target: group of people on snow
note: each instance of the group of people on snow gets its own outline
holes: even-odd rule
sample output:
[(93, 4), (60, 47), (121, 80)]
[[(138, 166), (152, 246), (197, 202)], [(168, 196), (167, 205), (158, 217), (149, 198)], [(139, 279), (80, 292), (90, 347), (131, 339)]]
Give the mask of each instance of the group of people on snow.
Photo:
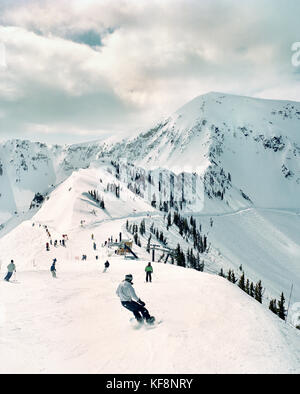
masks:
[[(124, 280), (119, 284), (117, 288), (116, 293), (120, 299), (122, 306), (128, 310), (132, 312), (135, 318), (139, 323), (143, 323), (145, 319), (147, 324), (154, 324), (155, 319), (149, 312), (145, 307), (145, 303), (137, 296), (133, 287), (133, 278), (132, 274), (126, 274)], [(4, 280), (9, 282), (14, 272), (16, 272), (16, 266), (12, 259), (10, 263), (7, 267), (8, 271), (4, 279)], [(146, 274), (146, 281), (151, 281), (151, 276), (153, 269), (150, 262), (145, 268)], [(54, 258), (51, 265), (50, 270), (53, 278), (57, 278), (56, 273), (56, 263), (58, 259)], [(104, 273), (110, 265), (107, 259), (104, 265)]]
[(52, 246), (56, 247), (58, 246), (58, 242), (59, 242), (60, 247), (61, 246), (66, 247), (66, 245), (65, 238), (64, 238), (60, 240), (58, 240), (60, 241), (56, 240), (55, 239), (53, 243), (51, 238), (49, 242), (46, 242), (46, 251), (50, 251), (50, 245), (54, 245)]
[[(127, 274), (122, 282), (117, 287), (116, 293), (120, 299), (122, 306), (131, 312), (132, 312), (135, 318), (139, 323), (143, 323), (145, 321), (149, 324), (154, 324), (155, 319), (149, 312), (145, 307), (145, 303), (137, 295), (133, 287), (133, 278), (132, 274)], [(12, 259), (10, 263), (7, 267), (8, 272), (3, 280), (9, 281), (12, 276), (15, 271), (16, 273), (16, 267)], [(150, 261), (145, 268), (146, 278), (146, 282), (152, 282), (153, 268)], [(56, 271), (56, 263), (58, 259), (54, 258), (51, 265), (50, 270), (53, 278), (57, 278)], [(104, 264), (104, 268), (103, 272), (106, 272), (110, 265), (109, 261), (107, 259)], [(91, 238), (93, 241), (93, 249), (96, 250), (96, 244), (94, 241), (94, 234), (92, 234)], [(105, 241), (105, 245), (114, 241), (112, 237)], [(65, 246), (65, 236), (63, 236), (63, 240), (60, 241), (60, 245)], [(49, 241), (46, 244), (46, 251), (50, 250)], [(82, 260), (86, 260), (87, 256), (82, 254)], [(54, 245), (56, 248), (57, 244), (57, 240), (55, 240)], [(48, 229), (46, 228), (49, 237), (50, 235)], [(50, 244), (52, 245), (52, 240), (50, 240)], [(120, 234), (120, 240), (121, 238), (121, 232)]]

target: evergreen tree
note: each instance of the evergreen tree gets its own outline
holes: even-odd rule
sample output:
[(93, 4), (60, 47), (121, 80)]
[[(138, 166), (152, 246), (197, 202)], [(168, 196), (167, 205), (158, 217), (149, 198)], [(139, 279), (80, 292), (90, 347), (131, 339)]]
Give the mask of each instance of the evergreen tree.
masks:
[(140, 224), (140, 228), (139, 230), (141, 235), (144, 235), (146, 231), (145, 224), (145, 220), (143, 219)]
[(285, 304), (285, 300), (283, 292), (282, 291), (280, 301), (278, 301), (278, 315), (281, 319), (285, 320), (286, 312), (284, 304)]
[(167, 230), (172, 224), (171, 218), (171, 214), (169, 211), (167, 218)]
[(253, 282), (251, 282), (249, 291), (249, 295), (252, 297), (254, 297), (254, 286)]
[(244, 271), (240, 277), (238, 284), (239, 287), (244, 291), (245, 291), (245, 278)]
[(232, 272), (230, 268), (227, 275), (227, 278), (230, 282), (231, 280), (231, 278)]
[(273, 313), (277, 314), (278, 312), (276, 304), (276, 299), (271, 299), (269, 304), (269, 308)]
[(225, 278), (226, 277), (223, 271), (223, 269), (222, 267), (218, 275)]
[(156, 208), (156, 198), (155, 194), (153, 194), (151, 204), (152, 207)]
[(204, 261), (201, 263), (199, 259), (197, 262), (197, 268), (196, 268), (198, 271), (203, 272), (204, 268)]
[(258, 302), (262, 303), (262, 287), (261, 280), (258, 282), (257, 283), (255, 287), (254, 293), (254, 297)]
[(150, 247), (151, 237), (151, 233), (149, 237), (150, 238), (148, 238), (146, 250), (149, 254), (150, 252)]
[(178, 266), (183, 266), (183, 267), (187, 266), (185, 264), (185, 257), (183, 252), (180, 247), (180, 244), (178, 244), (176, 249), (175, 252), (175, 258)]
[(237, 280), (235, 276), (234, 271), (232, 271), (231, 276), (231, 281), (234, 285), (235, 284)]
[(247, 279), (245, 287), (245, 291), (249, 296), (250, 294), (250, 286), (249, 279)]
[(153, 235), (154, 233), (154, 223), (153, 221), (150, 227), (150, 231)]

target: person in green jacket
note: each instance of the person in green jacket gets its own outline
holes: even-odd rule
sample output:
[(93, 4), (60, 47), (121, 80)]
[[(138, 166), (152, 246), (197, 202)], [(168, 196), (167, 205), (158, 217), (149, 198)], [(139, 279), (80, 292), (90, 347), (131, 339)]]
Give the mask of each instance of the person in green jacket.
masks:
[(151, 283), (152, 281), (152, 276), (151, 278), (153, 271), (153, 267), (152, 267), (150, 262), (149, 262), (145, 269), (146, 275), (146, 282), (150, 281)]
[(10, 263), (7, 267), (8, 272), (4, 279), (4, 280), (9, 281), (11, 277), (13, 274), (13, 272), (16, 272), (16, 267), (13, 260), (12, 259)]

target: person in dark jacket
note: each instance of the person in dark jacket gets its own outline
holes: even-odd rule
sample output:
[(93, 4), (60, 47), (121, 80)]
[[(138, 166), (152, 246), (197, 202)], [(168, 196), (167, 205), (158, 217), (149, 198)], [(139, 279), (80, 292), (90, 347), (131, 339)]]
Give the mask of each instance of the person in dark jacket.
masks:
[(109, 260), (107, 260), (104, 265), (104, 269), (103, 272), (106, 272), (110, 264), (108, 261)]
[(57, 260), (55, 259), (57, 258), (54, 258), (52, 264), (50, 268), (50, 272), (52, 273), (52, 277), (55, 278), (56, 278), (56, 269), (55, 265)]

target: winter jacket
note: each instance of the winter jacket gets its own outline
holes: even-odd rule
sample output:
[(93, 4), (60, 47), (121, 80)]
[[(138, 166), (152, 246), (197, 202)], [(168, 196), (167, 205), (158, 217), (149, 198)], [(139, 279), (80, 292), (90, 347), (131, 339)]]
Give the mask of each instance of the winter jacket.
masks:
[(11, 263), (7, 266), (8, 272), (12, 272), (16, 271), (16, 267), (14, 263)]
[(116, 293), (120, 298), (121, 302), (128, 301), (132, 301), (132, 299), (138, 301), (139, 299), (135, 292), (133, 287), (130, 282), (129, 282), (125, 280), (124, 281), (120, 283), (117, 289)]
[(148, 272), (153, 272), (153, 267), (151, 266), (146, 266), (145, 271)]
[(51, 271), (56, 271), (55, 265), (53, 265), (55, 264), (51, 265), (50, 271), (53, 272)]

